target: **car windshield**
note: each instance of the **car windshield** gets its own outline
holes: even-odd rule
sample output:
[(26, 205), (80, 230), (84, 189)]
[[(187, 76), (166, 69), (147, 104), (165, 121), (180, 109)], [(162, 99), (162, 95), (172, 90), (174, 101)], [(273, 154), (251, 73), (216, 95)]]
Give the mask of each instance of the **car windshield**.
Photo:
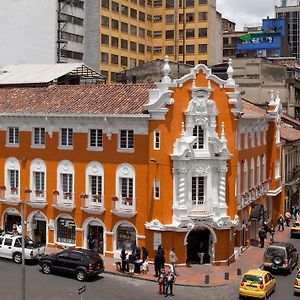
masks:
[(261, 284), (263, 281), (262, 277), (255, 275), (245, 275), (243, 278), (243, 282), (252, 282), (256, 283)]
[(282, 248), (269, 247), (266, 251), (266, 256), (272, 257), (275, 256), (280, 256), (284, 257), (285, 255), (285, 250), (286, 249)]

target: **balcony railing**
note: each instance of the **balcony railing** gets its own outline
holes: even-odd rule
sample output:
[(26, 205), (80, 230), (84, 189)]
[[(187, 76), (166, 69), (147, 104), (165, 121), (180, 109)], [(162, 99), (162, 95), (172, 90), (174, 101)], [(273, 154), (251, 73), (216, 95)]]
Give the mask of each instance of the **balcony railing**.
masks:
[(59, 210), (64, 211), (72, 211), (75, 209), (74, 200), (74, 194), (69, 192), (60, 194), (59, 192), (55, 191), (53, 194), (53, 202), (52, 206)]
[(26, 193), (26, 204), (34, 208), (43, 208), (47, 206), (46, 195), (46, 191), (44, 190), (37, 190), (30, 192), (32, 191)]
[(112, 213), (118, 216), (125, 217), (132, 217), (136, 215), (137, 213), (135, 207), (135, 199), (131, 197), (123, 197), (119, 198), (116, 198), (119, 200), (113, 200), (113, 206)]
[(82, 199), (81, 209), (86, 212), (90, 213), (101, 214), (105, 211), (104, 206), (104, 196), (102, 195), (83, 194), (80, 198)]
[(0, 188), (0, 198), (2, 203), (7, 204), (13, 205), (17, 205), (22, 202), (21, 201), (19, 193), (19, 188), (11, 188), (13, 189), (6, 190), (6, 188), (2, 188), (1, 190)]

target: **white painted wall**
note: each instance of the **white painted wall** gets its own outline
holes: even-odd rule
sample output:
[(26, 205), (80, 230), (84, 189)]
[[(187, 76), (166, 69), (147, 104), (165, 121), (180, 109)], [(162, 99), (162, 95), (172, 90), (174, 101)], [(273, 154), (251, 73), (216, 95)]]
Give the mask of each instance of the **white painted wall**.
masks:
[(27, 63), (56, 63), (56, 58), (57, 14), (56, 15), (57, 4), (57, 0), (0, 0), (0, 66), (8, 64)]

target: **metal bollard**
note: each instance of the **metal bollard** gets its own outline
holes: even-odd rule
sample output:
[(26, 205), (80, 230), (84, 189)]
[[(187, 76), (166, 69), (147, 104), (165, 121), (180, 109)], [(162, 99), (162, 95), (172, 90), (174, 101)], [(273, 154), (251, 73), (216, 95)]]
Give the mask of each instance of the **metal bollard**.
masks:
[(241, 274), (241, 268), (237, 268), (237, 275), (240, 276)]
[(209, 275), (205, 275), (205, 284), (209, 284)]
[(229, 272), (225, 272), (224, 274), (224, 278), (225, 280), (229, 280)]

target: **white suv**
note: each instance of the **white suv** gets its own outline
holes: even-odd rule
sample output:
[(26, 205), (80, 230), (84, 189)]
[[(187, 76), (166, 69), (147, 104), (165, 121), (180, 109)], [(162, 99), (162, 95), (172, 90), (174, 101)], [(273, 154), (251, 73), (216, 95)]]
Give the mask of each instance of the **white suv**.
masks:
[[(12, 259), (14, 262), (20, 264), (22, 261), (22, 236), (18, 235), (19, 236), (14, 236), (10, 234), (5, 233), (0, 236), (0, 257)], [(29, 237), (25, 236), (25, 260), (32, 260), (37, 259), (45, 252), (45, 248), (46, 247), (42, 246), (41, 247), (33, 242)]]

